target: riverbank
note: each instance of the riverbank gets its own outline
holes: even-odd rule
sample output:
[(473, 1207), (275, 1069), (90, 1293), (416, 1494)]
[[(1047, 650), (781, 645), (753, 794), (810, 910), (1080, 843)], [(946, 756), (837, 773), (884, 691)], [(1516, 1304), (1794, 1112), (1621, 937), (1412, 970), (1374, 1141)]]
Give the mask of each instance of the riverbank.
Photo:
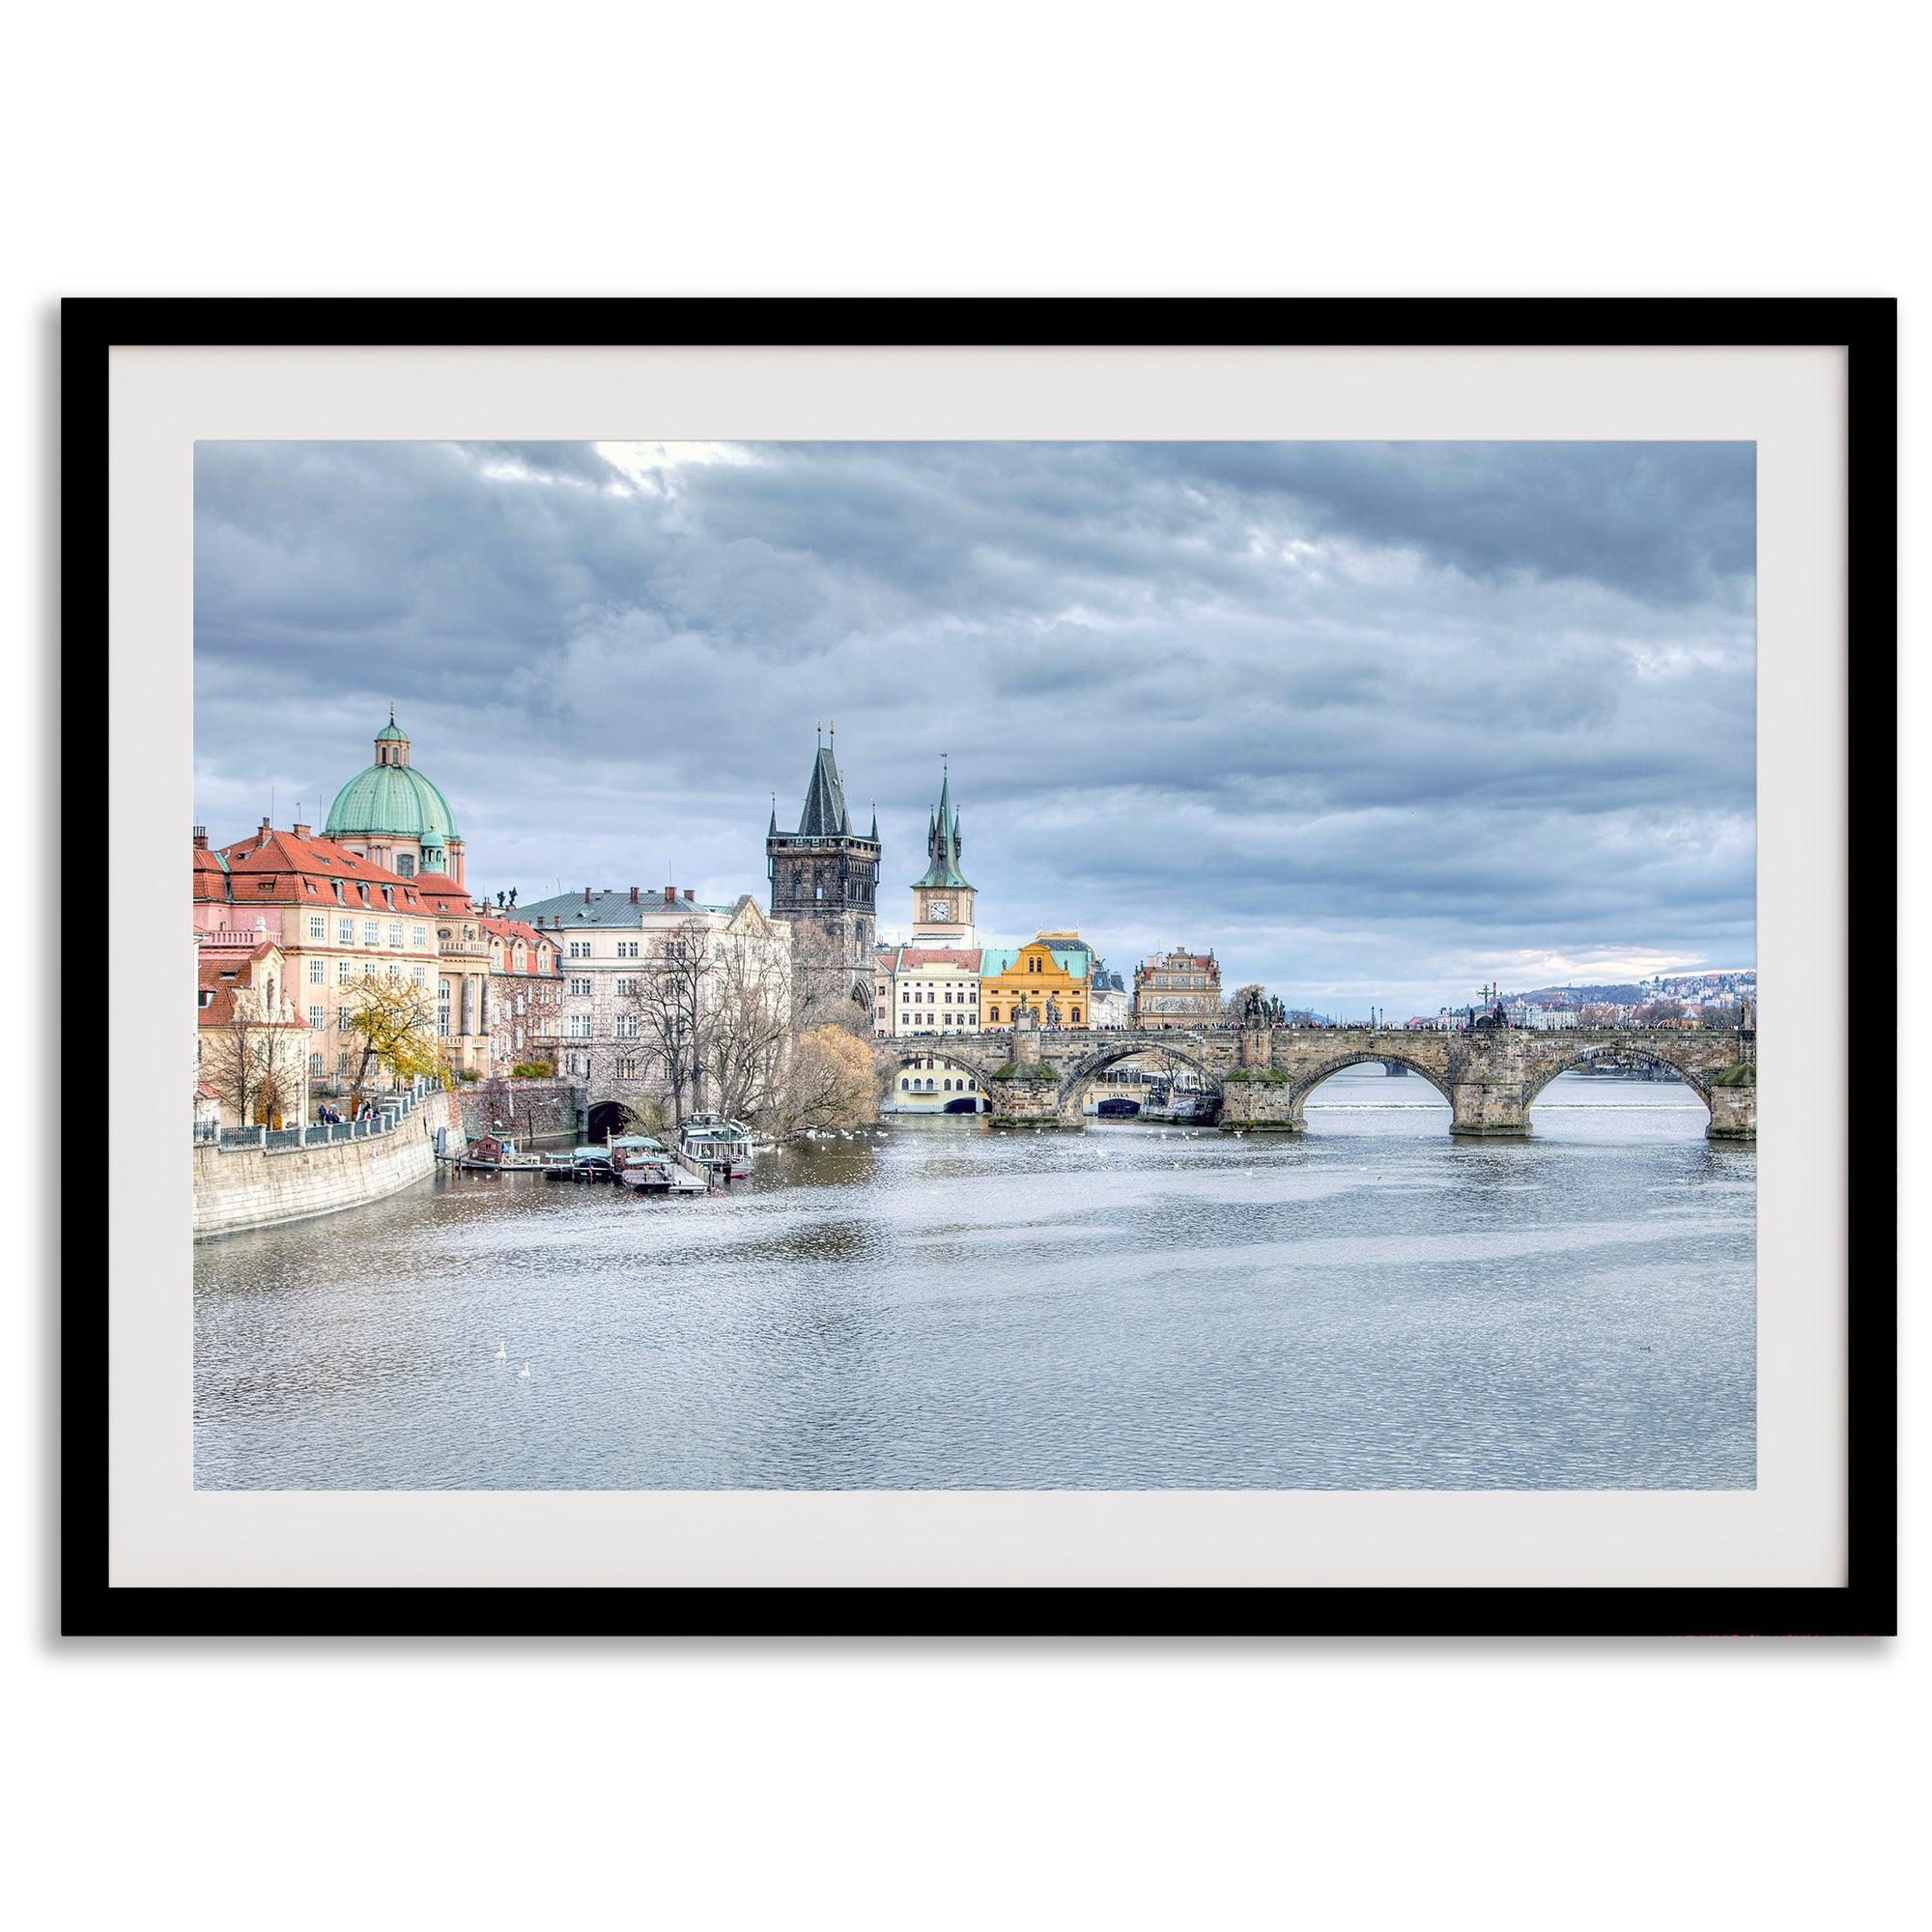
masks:
[(435, 1172), (438, 1129), (460, 1135), (463, 1115), (454, 1095), (439, 1093), (430, 1094), (385, 1132), (312, 1145), (231, 1146), (198, 1142), (193, 1148), (194, 1236), (197, 1240), (314, 1218), (381, 1200), (430, 1178)]

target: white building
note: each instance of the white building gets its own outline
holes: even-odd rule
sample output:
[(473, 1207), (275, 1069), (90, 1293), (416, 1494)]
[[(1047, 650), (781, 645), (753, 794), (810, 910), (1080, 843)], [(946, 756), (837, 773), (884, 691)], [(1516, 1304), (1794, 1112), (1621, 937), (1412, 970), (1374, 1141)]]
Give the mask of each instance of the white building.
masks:
[(980, 1026), (980, 978), (981, 954), (979, 949), (901, 946), (878, 948), (875, 980), (874, 1032), (881, 1038), (979, 1032)]

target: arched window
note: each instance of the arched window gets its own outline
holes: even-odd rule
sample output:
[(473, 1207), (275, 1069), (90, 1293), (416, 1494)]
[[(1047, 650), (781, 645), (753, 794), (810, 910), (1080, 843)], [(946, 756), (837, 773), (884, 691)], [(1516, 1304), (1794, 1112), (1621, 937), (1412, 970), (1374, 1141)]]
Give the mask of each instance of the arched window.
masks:
[(950, 1093), (952, 1089), (952, 1083), (951, 1078), (946, 1078), (943, 1082), (943, 1091)]
[(934, 1082), (929, 1076), (924, 1083), (924, 1091), (929, 1092), (934, 1092)]
[(1079, 1007), (1073, 1006), (1070, 1010), (1072, 1024), (1078, 1025), (1081, 1020), (1081, 1012)]
[(904, 1092), (909, 1090), (910, 1084), (908, 1077), (901, 1076), (898, 1084), (900, 1091)]

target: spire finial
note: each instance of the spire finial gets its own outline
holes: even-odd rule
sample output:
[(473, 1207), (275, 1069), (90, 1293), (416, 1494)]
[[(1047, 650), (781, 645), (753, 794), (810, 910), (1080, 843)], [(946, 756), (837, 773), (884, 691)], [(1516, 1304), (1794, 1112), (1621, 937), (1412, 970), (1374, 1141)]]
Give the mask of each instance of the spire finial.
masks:
[(815, 721), (815, 733), (822, 746), (823, 740), (823, 726), (824, 721), (821, 719)]
[(830, 738), (836, 741), (836, 721), (832, 721), (829, 725), (829, 730), (828, 734)]

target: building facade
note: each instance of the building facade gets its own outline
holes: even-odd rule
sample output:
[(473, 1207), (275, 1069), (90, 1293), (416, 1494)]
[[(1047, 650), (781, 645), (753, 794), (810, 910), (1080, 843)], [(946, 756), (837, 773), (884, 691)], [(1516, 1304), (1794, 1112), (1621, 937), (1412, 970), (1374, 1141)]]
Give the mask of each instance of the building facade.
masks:
[[(601, 1106), (637, 1110), (665, 1096), (660, 1033), (648, 1009), (647, 980), (655, 968), (662, 973), (668, 947), (698, 944), (709, 963), (700, 997), (716, 1000), (754, 980), (762, 997), (790, 1006), (792, 928), (767, 916), (747, 894), (730, 906), (696, 901), (694, 889), (590, 890), (519, 906), (520, 921), (559, 951), (560, 995), (556, 1005), (556, 1071), (589, 1090), (593, 1118)], [(705, 1104), (686, 1094), (690, 1109)]]
[(196, 827), (193, 844), (193, 923), (202, 933), (242, 933), (276, 942), (284, 956), (281, 987), (309, 1030), (308, 1054), (310, 1082), (333, 1093), (354, 1075), (361, 1060), (362, 1039), (345, 1025), (364, 978), (410, 983), (421, 993), (427, 1016), (435, 1011), (440, 965), (436, 917), (412, 877), (401, 876), (331, 839), (315, 838), (305, 823), (282, 832), (264, 819), (254, 836), (223, 848), (211, 847), (205, 828)]
[(478, 920), (488, 948), (487, 1012), (490, 1072), (503, 1074), (520, 1065), (545, 1062), (554, 1068), (561, 1049), (563, 997), (562, 950), (558, 941), (523, 920), (486, 913)]
[(853, 829), (832, 742), (819, 742), (797, 832), (781, 833), (773, 807), (767, 838), (770, 917), (802, 937), (793, 950), (799, 969), (835, 980), (834, 999), (849, 999), (869, 1009), (874, 993), (876, 895), (881, 851), (875, 810), (868, 835), (861, 836)]
[(1197, 1028), (1217, 1022), (1221, 1018), (1222, 999), (1220, 971), (1214, 953), (1199, 954), (1179, 948), (1166, 954), (1151, 956), (1136, 969), (1133, 1001), (1134, 1023), (1143, 1030)]
[(1121, 975), (1096, 957), (1092, 964), (1089, 980), (1089, 1013), (1091, 1025), (1096, 1029), (1123, 1029), (1131, 1025), (1132, 1009), (1131, 995)]
[(291, 996), (288, 958), (276, 942), (254, 931), (213, 929), (198, 934), (196, 1035), (196, 1120), (230, 1127), (297, 1125), (306, 1120), (311, 1032)]
[(1030, 1010), (1041, 1026), (1085, 1031), (1092, 1025), (1088, 979), (1093, 954), (1084, 945), (1055, 945), (1042, 936), (1016, 950), (985, 950), (981, 951), (979, 994), (982, 1028), (1010, 1029), (1019, 1010)]
[(980, 980), (981, 954), (979, 949), (912, 946), (880, 948), (874, 1023), (875, 1036), (895, 1037), (934, 1034), (976, 1032), (980, 1029)]

